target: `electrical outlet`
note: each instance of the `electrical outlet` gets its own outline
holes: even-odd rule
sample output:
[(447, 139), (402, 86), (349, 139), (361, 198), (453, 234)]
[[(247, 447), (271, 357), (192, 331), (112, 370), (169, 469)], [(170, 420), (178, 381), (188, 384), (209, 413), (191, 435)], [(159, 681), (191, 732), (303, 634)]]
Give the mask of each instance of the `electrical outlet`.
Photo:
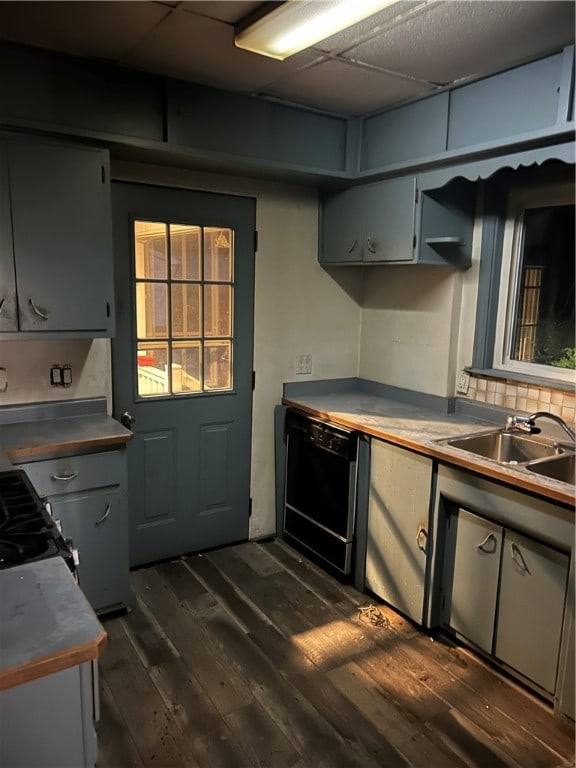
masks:
[(295, 371), (296, 375), (303, 375), (312, 373), (312, 355), (308, 354), (301, 354), (296, 357), (295, 367)]
[(457, 392), (461, 394), (467, 394), (469, 386), (470, 378), (470, 374), (463, 370), (459, 374), (457, 384)]

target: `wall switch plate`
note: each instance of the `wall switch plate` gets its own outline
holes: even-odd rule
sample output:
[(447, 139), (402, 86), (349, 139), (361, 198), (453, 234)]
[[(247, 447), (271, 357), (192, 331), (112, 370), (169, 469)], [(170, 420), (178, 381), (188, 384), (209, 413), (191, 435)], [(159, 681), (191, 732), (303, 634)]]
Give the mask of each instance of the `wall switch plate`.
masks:
[(463, 370), (459, 374), (457, 382), (457, 393), (462, 394), (467, 394), (469, 387), (470, 378), (470, 374)]
[(297, 375), (312, 374), (312, 355), (308, 354), (301, 354), (296, 357), (295, 368), (295, 374)]

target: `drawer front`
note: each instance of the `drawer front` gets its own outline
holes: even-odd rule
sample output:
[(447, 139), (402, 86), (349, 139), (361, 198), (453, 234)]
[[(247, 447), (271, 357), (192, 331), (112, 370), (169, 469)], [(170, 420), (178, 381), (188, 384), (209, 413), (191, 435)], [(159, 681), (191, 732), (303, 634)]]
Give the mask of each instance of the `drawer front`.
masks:
[(39, 495), (49, 497), (89, 489), (120, 484), (121, 476), (121, 462), (117, 451), (66, 457), (46, 461), (32, 462), (19, 465), (18, 468), (25, 470), (35, 489)]

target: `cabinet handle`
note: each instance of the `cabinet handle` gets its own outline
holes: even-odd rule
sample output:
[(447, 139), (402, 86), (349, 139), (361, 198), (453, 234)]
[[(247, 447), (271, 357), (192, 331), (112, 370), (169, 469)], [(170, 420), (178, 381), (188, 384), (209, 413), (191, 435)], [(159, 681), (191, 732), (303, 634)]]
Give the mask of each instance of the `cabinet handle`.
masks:
[(530, 575), (530, 572), (527, 566), (521, 551), (518, 546), (518, 545), (513, 542), (510, 545), (511, 555), (512, 559), (517, 566), (523, 571), (524, 571)]
[(78, 477), (78, 473), (74, 472), (72, 472), (65, 475), (57, 475), (55, 474), (51, 475), (51, 479), (57, 481), (70, 481)]
[(377, 252), (377, 245), (376, 245), (371, 237), (367, 237), (367, 247), (369, 251), (373, 254)]
[(106, 507), (105, 511), (101, 518), (100, 518), (95, 522), (95, 526), (98, 526), (104, 523), (109, 516), (111, 511), (111, 503), (108, 503)]
[(6, 299), (4, 298), (3, 297), (0, 301), (0, 313), (1, 315), (5, 304)]
[(35, 314), (39, 317), (44, 320), (48, 320), (48, 315), (41, 311), (36, 305), (32, 299), (31, 297), (28, 301), (31, 308)]
[(349, 255), (351, 253), (356, 249), (358, 242), (357, 237), (353, 242), (351, 246), (348, 250)]
[[(482, 542), (476, 545), (477, 548), (486, 553), (494, 553), (496, 549), (496, 538), (493, 533), (489, 533)], [(490, 541), (493, 545), (489, 548), (486, 548), (486, 546)]]
[(418, 547), (421, 551), (426, 552), (428, 539), (428, 532), (426, 528), (421, 525), (418, 530), (416, 542)]

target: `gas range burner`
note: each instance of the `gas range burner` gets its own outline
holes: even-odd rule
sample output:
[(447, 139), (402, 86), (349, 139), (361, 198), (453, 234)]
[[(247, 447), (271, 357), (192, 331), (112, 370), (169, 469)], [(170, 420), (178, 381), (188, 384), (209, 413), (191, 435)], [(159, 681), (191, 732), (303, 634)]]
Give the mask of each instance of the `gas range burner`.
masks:
[(72, 555), (58, 528), (23, 470), (12, 470), (0, 473), (0, 569), (3, 569), (60, 555), (67, 561), (70, 568), (74, 570)]

